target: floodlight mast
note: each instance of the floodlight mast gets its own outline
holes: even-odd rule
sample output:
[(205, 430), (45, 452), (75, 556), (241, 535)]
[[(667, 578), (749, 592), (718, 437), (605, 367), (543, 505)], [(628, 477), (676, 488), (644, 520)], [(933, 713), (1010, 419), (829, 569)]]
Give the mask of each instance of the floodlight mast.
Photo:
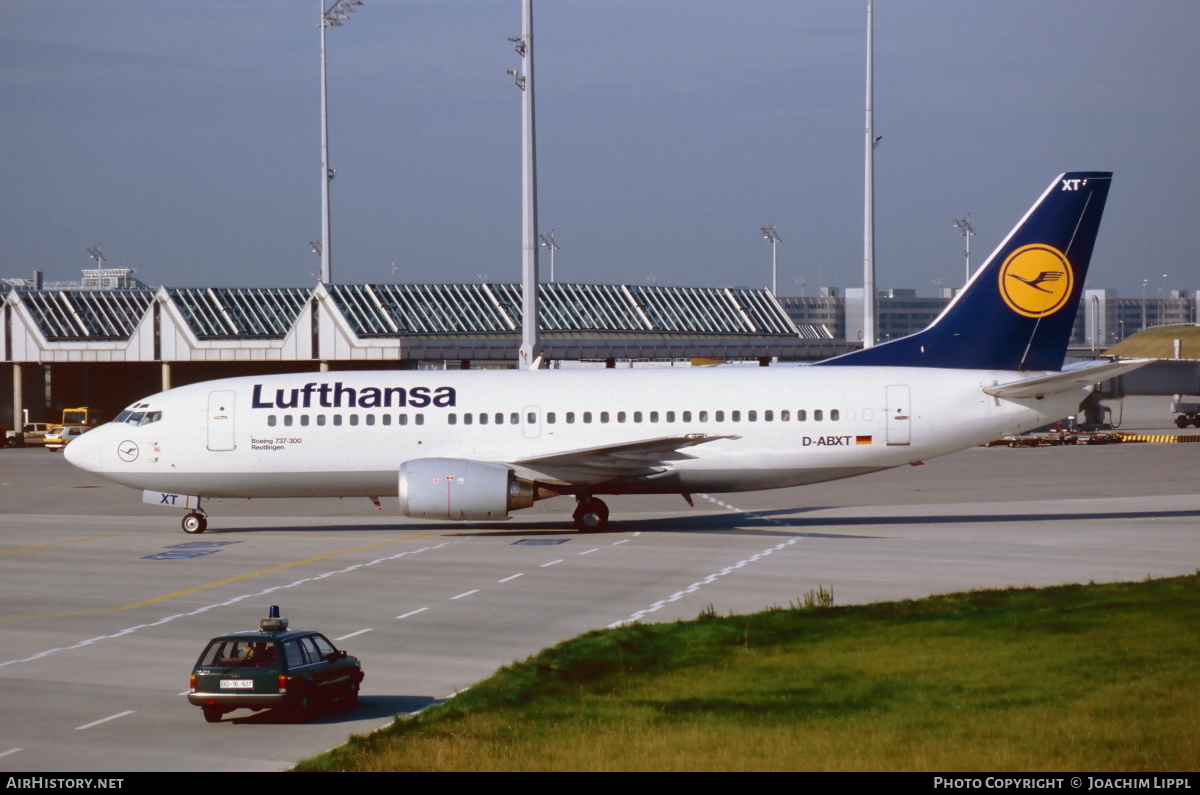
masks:
[(548, 232), (539, 234), (540, 246), (550, 251), (550, 277), (549, 281), (552, 283), (556, 281), (555, 272), (555, 252), (560, 248), (556, 242), (554, 235), (555, 230), (553, 229)]
[(874, 149), (878, 142), (874, 135), (873, 118), (873, 17), (871, 0), (867, 0), (867, 50), (866, 73), (865, 152), (864, 205), (864, 307), (863, 348), (873, 347), (876, 336), (876, 305), (874, 243)]
[(1148, 279), (1143, 279), (1142, 284), (1141, 322), (1141, 328), (1138, 330), (1145, 330), (1147, 322), (1146, 302), (1147, 300), (1146, 295), (1146, 291), (1148, 283)]
[(778, 297), (777, 282), (777, 246), (781, 239), (777, 233), (775, 225), (766, 225), (759, 228), (765, 239), (772, 244), (772, 274), (771, 291), (773, 296)]
[(533, 24), (532, 0), (523, 0), (523, 28), (521, 37), (509, 38), (522, 61), (520, 70), (509, 70), (522, 94), (522, 274), (523, 320), (522, 342), (519, 352), (518, 364), (523, 370), (539, 367), (540, 343), (538, 317), (538, 250), (536, 180), (535, 108), (534, 93)]
[(320, 60), (321, 70), (320, 83), (321, 105), (321, 184), (322, 206), (322, 233), (319, 252), (321, 259), (321, 282), (327, 284), (332, 283), (331, 258), (330, 183), (336, 173), (329, 165), (328, 117), (327, 108), (326, 45), (326, 27), (342, 27), (342, 20), (349, 20), (349, 14), (354, 13), (363, 4), (362, 0), (337, 0), (327, 10), (324, 4), (327, 0), (318, 0), (321, 13), (318, 26), (320, 30)]
[(965, 240), (965, 273), (966, 281), (970, 281), (971, 275), (970, 244), (970, 238), (976, 234), (970, 224), (970, 213), (967, 213), (965, 216), (953, 219), (953, 224), (954, 228), (961, 229)]

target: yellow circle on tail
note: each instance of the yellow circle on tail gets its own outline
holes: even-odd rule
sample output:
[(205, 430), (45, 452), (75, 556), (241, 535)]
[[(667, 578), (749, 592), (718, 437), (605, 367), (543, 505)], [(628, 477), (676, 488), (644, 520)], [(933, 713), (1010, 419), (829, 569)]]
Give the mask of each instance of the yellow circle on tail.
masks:
[(1043, 244), (1032, 244), (1017, 249), (1006, 259), (999, 272), (999, 287), (1002, 298), (1012, 310), (1025, 317), (1038, 318), (1053, 314), (1063, 308), (1071, 296), (1074, 284), (1073, 270), (1065, 255), (1053, 247)]

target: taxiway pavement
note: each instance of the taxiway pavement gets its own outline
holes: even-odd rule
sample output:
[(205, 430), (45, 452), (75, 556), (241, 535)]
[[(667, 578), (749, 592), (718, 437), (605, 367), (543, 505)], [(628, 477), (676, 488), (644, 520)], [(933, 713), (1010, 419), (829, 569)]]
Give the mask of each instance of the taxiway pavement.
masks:
[[(695, 509), (674, 497), (613, 498), (611, 532), (584, 536), (572, 530), (569, 499), (548, 500), (504, 523), (449, 526), (396, 517), (393, 500), (379, 512), (367, 500), (211, 501), (209, 532), (191, 537), (179, 531), (180, 512), (142, 505), (136, 492), (105, 483), (41, 449), (0, 450), (0, 771), (277, 770), (461, 690), (503, 665), (587, 630), (629, 620), (660, 621), (694, 617), (710, 605), (718, 612), (749, 612), (798, 600), (809, 590), (832, 587), (837, 605), (978, 588), (1137, 579), (1193, 573), (1200, 564), (1200, 444), (1128, 445), (1089, 448), (974, 449), (916, 466), (808, 488), (697, 497)], [(366, 674), (360, 706), (350, 711), (330, 711), (301, 726), (264, 713), (237, 712), (211, 725), (183, 698), (192, 664), (209, 636), (251, 627), (277, 603), (294, 627), (317, 629), (362, 659)]]

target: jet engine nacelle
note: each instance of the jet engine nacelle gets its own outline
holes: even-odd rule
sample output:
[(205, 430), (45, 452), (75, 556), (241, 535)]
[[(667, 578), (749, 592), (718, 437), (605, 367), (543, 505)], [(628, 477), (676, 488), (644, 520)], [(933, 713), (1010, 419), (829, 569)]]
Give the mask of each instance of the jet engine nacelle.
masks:
[(399, 511), (410, 517), (443, 520), (500, 520), (509, 518), (509, 511), (531, 506), (535, 498), (534, 483), (516, 478), (514, 472), (503, 465), (462, 459), (440, 458), (408, 460), (399, 467)]

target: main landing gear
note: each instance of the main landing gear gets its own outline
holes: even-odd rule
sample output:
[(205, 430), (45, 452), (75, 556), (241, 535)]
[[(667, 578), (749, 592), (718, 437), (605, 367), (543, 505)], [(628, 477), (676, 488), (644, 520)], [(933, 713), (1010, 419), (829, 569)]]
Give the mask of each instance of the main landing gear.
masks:
[(588, 533), (605, 532), (608, 527), (609, 509), (603, 501), (590, 496), (577, 497), (578, 504), (573, 514), (574, 525), (581, 532)]
[(182, 521), (182, 528), (186, 534), (200, 534), (204, 533), (207, 527), (207, 518), (202, 512), (196, 511), (192, 511), (185, 515)]

